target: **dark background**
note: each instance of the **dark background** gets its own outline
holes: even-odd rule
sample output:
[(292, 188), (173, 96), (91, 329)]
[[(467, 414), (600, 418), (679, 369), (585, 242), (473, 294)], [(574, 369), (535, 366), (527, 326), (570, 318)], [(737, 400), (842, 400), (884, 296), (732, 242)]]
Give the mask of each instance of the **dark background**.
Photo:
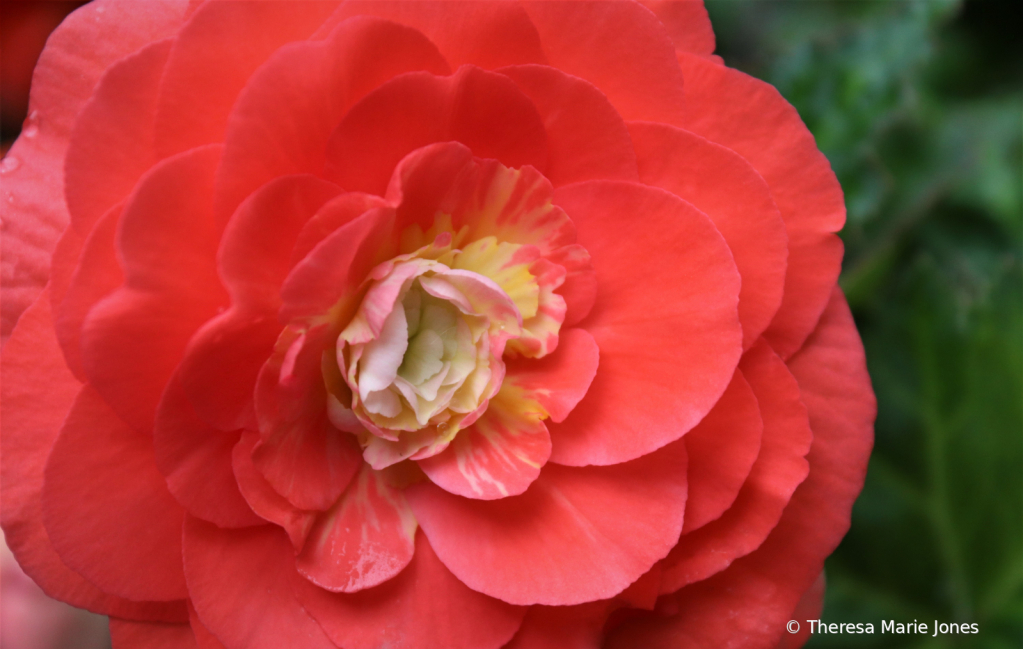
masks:
[[(772, 83), (798, 109), (836, 171), (846, 194), (849, 220), (842, 234), (847, 252), (841, 281), (862, 334), (879, 403), (875, 448), (863, 493), (855, 506), (850, 533), (827, 563), (828, 588), (823, 621), (874, 623), (874, 635), (815, 635), (808, 647), (1023, 648), (1023, 195), (1023, 2), (988, 0), (707, 0), (725, 63)], [(27, 71), (50, 29), (78, 3), (1, 0), (0, 9), (0, 132), (6, 149), (26, 115)], [(928, 623), (927, 635), (881, 635), (881, 620)], [(978, 623), (979, 634), (932, 636), (934, 621)], [(83, 629), (103, 629), (76, 617), (74, 631), (55, 646), (96, 646)], [(5, 596), (3, 625), (11, 631), (14, 612)], [(6, 632), (2, 649), (27, 649), (13, 644)], [(4, 570), (8, 595), (13, 583)]]

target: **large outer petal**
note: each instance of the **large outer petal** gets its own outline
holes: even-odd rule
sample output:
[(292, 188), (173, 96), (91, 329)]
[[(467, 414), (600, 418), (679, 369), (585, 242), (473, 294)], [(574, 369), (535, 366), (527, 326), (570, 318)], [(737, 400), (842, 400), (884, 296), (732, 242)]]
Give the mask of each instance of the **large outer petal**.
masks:
[(279, 177), (259, 188), (246, 199), (232, 217), (225, 229), (218, 253), (218, 264), (221, 277), (235, 305), (241, 305), (247, 310), (258, 310), (276, 313), (281, 301), (280, 288), (295, 262), (293, 250), (307, 224), (328, 202), (343, 192), (340, 187), (311, 175), (302, 174)]
[(225, 649), (224, 645), (205, 627), (199, 619), (194, 607), (189, 603), (188, 609), (190, 625), (199, 649)]
[[(172, 35), (180, 25), (187, 5), (183, 0), (154, 0), (141, 6), (134, 0), (101, 0), (88, 4), (69, 15), (50, 37), (33, 74), (29, 118), (22, 135), (12, 147), (5, 160), (0, 206), (5, 227), (0, 250), (0, 283), (2, 287), (2, 315), (0, 319), (0, 336), (6, 339), (22, 311), (32, 303), (46, 282), (53, 247), (68, 222), (67, 208), (61, 194), (64, 177), (64, 159), (74, 121), (105, 70), (114, 62), (149, 43)], [(101, 39), (94, 36), (101, 31), (108, 36)]]
[(843, 296), (836, 287), (817, 328), (803, 349), (789, 364), (799, 383), (815, 437), (809, 454), (810, 474), (795, 493), (777, 527), (758, 550), (711, 579), (687, 587), (675, 595), (662, 598), (661, 610), (671, 616), (636, 620), (620, 628), (607, 643), (613, 649), (625, 648), (673, 649), (680, 646), (713, 649), (769, 649), (777, 644), (803, 595), (817, 580), (825, 557), (832, 552), (848, 528), (852, 504), (861, 489), (872, 444), (876, 403), (870, 384), (861, 343)]
[(331, 133), (351, 106), (376, 87), (399, 74), (415, 71), (449, 74), (448, 65), (430, 42), (419, 32), (391, 22), (369, 17), (356, 17), (341, 23), (326, 40), (290, 44), (277, 52), (249, 79), (231, 113), (227, 126), (224, 155), (219, 173), (215, 200), (219, 219), (226, 221), (245, 197), (266, 182), (283, 175), (322, 172), (327, 142)]
[(631, 150), (629, 133), (622, 119), (603, 93), (590, 83), (551, 67), (539, 65), (521, 65), (502, 68), (498, 71), (514, 80), (518, 86), (533, 102), (544, 122), (547, 134), (548, 151), (546, 176), (554, 186), (595, 179), (638, 180), (635, 155)]
[(536, 30), (521, 7), (512, 2), (442, 2), (436, 3), (368, 0), (347, 0), (321, 28), (321, 33), (344, 19), (358, 15), (372, 15), (406, 25), (422, 32), (435, 44), (453, 69), (465, 64), (472, 64), (488, 70), (503, 66), (534, 63), (543, 64), (547, 62)]
[(78, 395), (51, 450), (46, 467), (42, 498), (43, 521), (54, 547), (65, 563), (107, 592), (135, 600), (175, 600), (187, 597), (181, 563), (180, 531), (185, 512), (167, 490), (167, 486), (155, 463), (151, 437), (132, 429), (115, 415), (94, 390), (86, 385)]
[(153, 125), (158, 86), (171, 44), (170, 38), (152, 44), (112, 65), (102, 77), (92, 97), (84, 106), (72, 132), (65, 163), (65, 193), (72, 226), (83, 236), (87, 235), (97, 220), (129, 194), (139, 178), (156, 161), (153, 146)]
[(182, 384), (197, 413), (214, 426), (226, 430), (253, 426), (253, 392), (258, 372), (271, 352), (281, 329), (276, 315), (281, 303), (281, 286), (292, 265), (292, 251), (303, 227), (324, 204), (342, 191), (337, 186), (309, 175), (293, 175), (278, 178), (261, 187), (243, 202), (226, 227), (218, 251), (218, 272), (231, 298), (231, 307), (205, 324), (189, 342), (181, 367)]
[(354, 594), (333, 594), (302, 580), (296, 581), (297, 597), (336, 644), (347, 649), (418, 649), (496, 649), (509, 640), (518, 628), (527, 609), (509, 605), (474, 591), (458, 580), (438, 559), (426, 537), (421, 533), (416, 535), (415, 553), (411, 563), (397, 576), (377, 587)]
[(549, 465), (523, 495), (492, 501), (477, 501), (453, 495), (429, 483), (416, 484), (405, 490), (409, 503), (442, 563), (470, 588), (514, 604), (575, 604), (615, 596), (643, 574), (674, 545), (682, 528), (686, 490), (686, 454), (682, 441), (635, 460), (606, 467), (565, 467)]
[(606, 600), (573, 606), (531, 606), (517, 634), (504, 649), (599, 649), (603, 638), (603, 626), (606, 621), (609, 607)]
[(523, 2), (540, 36), (550, 65), (591, 82), (604, 93), (622, 116), (627, 120), (645, 120), (678, 124), (682, 119), (683, 86), (682, 75), (675, 57), (675, 49), (664, 27), (651, 12), (638, 3), (593, 1), (579, 2), (534, 2)]
[(712, 26), (703, 0), (640, 0), (643, 4), (651, 10), (665, 26), (674, 43), (676, 50), (708, 56), (714, 52), (716, 41)]
[[(54, 327), (69, 367), (76, 376), (83, 381), (87, 380), (81, 350), (82, 326), (93, 306), (119, 287), (125, 279), (116, 254), (115, 237), (122, 212), (123, 204), (119, 204), (103, 216), (81, 244), (74, 261), (68, 258), (72, 253), (69, 243), (76, 238), (81, 239), (73, 228), (67, 229), (55, 251), (50, 288), (54, 306)], [(67, 279), (64, 294), (58, 296), (65, 265), (72, 263), (73, 271)]]
[(555, 190), (555, 202), (566, 210), (579, 230), (579, 243), (590, 252), (597, 275), (598, 296), (593, 312), (579, 324), (593, 336), (600, 350), (600, 368), (585, 397), (565, 423), (549, 425), (554, 445), (552, 461), (568, 465), (612, 464), (638, 457), (681, 437), (707, 414), (723, 393), (731, 379), (741, 351), (741, 333), (737, 313), (739, 277), (725, 242), (706, 215), (666, 191), (631, 183), (599, 181), (575, 184)]
[(737, 369), (731, 383), (716, 405), (700, 423), (686, 435), (685, 441), (690, 460), (688, 475), (689, 487), (684, 533), (694, 530), (720, 517), (733, 503), (748, 475), (759, 453), (764, 427), (757, 398), (741, 370)]
[(195, 636), (189, 624), (166, 624), (128, 621), (115, 618), (111, 618), (109, 624), (112, 649), (198, 649)]
[(516, 168), (528, 164), (543, 170), (546, 162), (546, 132), (540, 116), (533, 104), (509, 77), (465, 65), (450, 77), (438, 77), (425, 72), (402, 74), (369, 94), (349, 111), (331, 137), (327, 151), (326, 177), (351, 191), (363, 191), (383, 195), (400, 160), (414, 150), (436, 142), (458, 141), (468, 146), (477, 157), (498, 159), (506, 166)]
[(81, 385), (68, 371), (53, 333), (48, 297), (45, 292), (36, 303), (24, 314), (3, 352), (2, 385), (3, 434), (2, 441), (2, 477), (3, 505), (0, 511), (6, 541), (24, 571), (50, 596), (98, 613), (143, 620), (183, 621), (185, 613), (180, 603), (133, 602), (107, 594), (67, 567), (56, 553), (43, 526), (41, 500), (45, 464), (51, 447)]
[(645, 123), (631, 123), (630, 130), (639, 165), (641, 182), (668, 190), (692, 204), (710, 217), (728, 244), (742, 279), (739, 298), (739, 316), (743, 329), (743, 347), (747, 350), (768, 326), (781, 304), (785, 280), (788, 251), (785, 226), (766, 183), (747, 161), (732, 151), (687, 131), (664, 125)]
[(762, 340), (746, 354), (740, 366), (753, 389), (760, 407), (764, 425), (759, 455), (733, 504), (722, 516), (699, 529), (684, 535), (662, 563), (662, 592), (672, 592), (686, 584), (701, 580), (724, 569), (737, 558), (748, 554), (760, 546), (777, 524), (794, 491), (808, 474), (807, 462), (804, 458), (810, 447), (812, 435), (798, 385), (781, 360)]
[(223, 305), (227, 298), (217, 277), (215, 262), (219, 233), (213, 220), (211, 198), (213, 173), (220, 154), (219, 145), (195, 149), (159, 163), (144, 176), (126, 204), (117, 239), (125, 274), (125, 284), (93, 308), (83, 327), (82, 350), (85, 370), (90, 382), (122, 419), (140, 431), (150, 431), (163, 389), (178, 364), (191, 335)]
[(294, 597), (291, 581), (296, 578), (293, 550), (283, 532), (271, 525), (227, 531), (189, 516), (184, 527), (184, 565), (190, 596), (201, 623), (229, 649), (276, 649), (299, 646), (305, 649), (337, 649)]
[(782, 304), (765, 336), (779, 354), (785, 359), (796, 351), (813, 329), (828, 300), (840, 270), (843, 246), (835, 234), (845, 223), (845, 209), (842, 191), (830, 166), (796, 111), (771, 85), (699, 56), (680, 53), (679, 58), (686, 77), (686, 128), (712, 141), (732, 149), (747, 159), (767, 182), (786, 226), (789, 242), (788, 267)]
[(153, 448), (157, 465), (165, 477), (168, 488), (177, 501), (192, 515), (224, 527), (238, 527), (259, 524), (263, 521), (254, 513), (241, 494), (233, 471), (232, 452), (241, 435), (236, 431), (215, 430), (197, 415), (181, 384), (180, 374), (176, 374), (169, 383), (157, 412), (153, 435)]
[[(198, 7), (176, 37), (161, 84), (156, 123), (156, 149), (161, 158), (201, 145), (222, 142), (229, 113), (243, 87), (256, 69), (284, 44), (309, 37), (335, 9), (338, 3), (326, 0), (311, 2), (265, 2), (250, 0), (211, 0)], [(196, 97), (202, 97), (202, 110), (196, 110)], [(127, 4), (138, 4), (133, 0), (127, 0)]]

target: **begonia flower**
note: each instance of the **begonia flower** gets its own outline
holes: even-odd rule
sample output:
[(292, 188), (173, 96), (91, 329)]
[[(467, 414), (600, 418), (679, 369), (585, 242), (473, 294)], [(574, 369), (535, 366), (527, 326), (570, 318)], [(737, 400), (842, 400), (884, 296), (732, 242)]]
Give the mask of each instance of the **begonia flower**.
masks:
[(775, 647), (795, 610), (819, 610), (823, 561), (845, 533), (871, 448), (874, 401), (858, 335), (837, 282), (842, 253), (843, 198), (835, 176), (795, 111), (773, 88), (722, 64), (702, 2), (468, 2), (95, 0), (70, 16), (51, 37), (35, 72), (28, 126), (3, 162), (4, 332), (18, 321), (3, 351), (3, 530), (22, 568), (51, 596), (109, 616), (114, 647), (303, 648)]

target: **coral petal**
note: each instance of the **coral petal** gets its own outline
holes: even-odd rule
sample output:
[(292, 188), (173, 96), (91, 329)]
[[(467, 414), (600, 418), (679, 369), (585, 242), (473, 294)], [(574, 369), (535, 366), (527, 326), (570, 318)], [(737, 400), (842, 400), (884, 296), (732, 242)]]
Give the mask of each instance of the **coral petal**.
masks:
[(310, 175), (292, 175), (274, 179), (253, 192), (239, 207), (226, 226), (220, 245), (218, 260), (220, 275), (235, 304), (244, 306), (251, 310), (261, 307), (275, 313), (280, 304), (280, 287), (294, 263), (293, 250), (305, 225), (326, 203), (342, 192), (340, 187)]
[[(592, 313), (579, 325), (593, 335), (600, 351), (600, 368), (587, 394), (564, 423), (549, 425), (554, 447), (551, 461), (567, 465), (612, 464), (641, 456), (682, 436), (702, 419), (721, 396), (732, 377), (741, 352), (741, 330), (736, 313), (740, 280), (727, 245), (708, 217), (666, 191), (632, 183), (597, 181), (566, 186), (555, 191), (555, 202), (564, 207), (579, 229), (579, 242), (591, 253), (598, 280), (598, 300)], [(621, 215), (635, 215), (626, 221)]]
[(178, 370), (178, 377), (195, 413), (214, 428), (224, 431), (255, 427), (254, 394), (256, 381), (263, 364), (273, 351), (281, 326), (272, 312), (258, 311), (247, 312), (243, 307), (234, 307), (206, 323), (191, 339)]
[(115, 618), (111, 618), (109, 622), (112, 649), (201, 649), (197, 643), (195, 635), (189, 624), (167, 624), (129, 621)]
[(140, 431), (150, 431), (161, 392), (178, 364), (192, 334), (228, 299), (218, 280), (214, 261), (219, 234), (214, 225), (210, 203), (213, 175), (219, 156), (219, 145), (190, 151), (159, 163), (144, 176), (125, 206), (117, 241), (125, 271), (125, 284), (94, 307), (83, 325), (82, 350), (84, 366), (91, 383), (122, 419)]
[(177, 501), (191, 514), (223, 527), (238, 527), (259, 524), (263, 521), (254, 514), (240, 493), (232, 465), (232, 451), (239, 438), (238, 431), (228, 432), (214, 429), (197, 416), (176, 374), (171, 380), (158, 409), (154, 430), (153, 441), (157, 466), (166, 478), (168, 488)]
[(50, 596), (98, 613), (131, 619), (182, 622), (185, 614), (182, 603), (134, 602), (119, 598), (103, 591), (64, 564), (53, 548), (43, 524), (41, 496), (47, 457), (81, 385), (67, 370), (53, 332), (48, 296), (45, 291), (36, 303), (26, 311), (4, 348), (2, 359), (2, 409), (3, 413), (2, 464), (3, 506), (0, 511), (6, 543), (14, 554), (23, 570)]
[(297, 552), (301, 549), (314, 521), (315, 513), (298, 509), (277, 493), (252, 463), (252, 451), (260, 440), (259, 435), (256, 431), (244, 431), (232, 452), (232, 464), (239, 489), (253, 511), (265, 520), (275, 523), (284, 529)]
[(77, 397), (54, 444), (47, 462), (42, 496), (43, 521), (55, 548), (65, 563), (107, 592), (131, 599), (168, 601), (187, 597), (181, 563), (180, 533), (184, 511), (167, 490), (167, 486), (155, 463), (151, 437), (133, 430), (120, 420), (95, 391), (86, 385)]
[(225, 649), (224, 645), (203, 625), (190, 601), (188, 607), (190, 625), (194, 634), (198, 649)]
[(487, 69), (494, 69), (502, 66), (533, 63), (544, 64), (546, 60), (538, 34), (526, 14), (518, 4), (509, 2), (481, 4), (470, 2), (421, 3), (403, 1), (347, 0), (321, 29), (330, 29), (334, 24), (354, 15), (373, 15), (411, 27), (425, 34), (437, 47), (453, 68), (468, 63)]
[(744, 357), (740, 366), (758, 400), (763, 420), (763, 435), (759, 455), (733, 504), (721, 517), (697, 530), (684, 535), (662, 564), (662, 592), (672, 592), (687, 584), (704, 579), (730, 565), (736, 558), (747, 555), (758, 547), (777, 524), (794, 491), (806, 477), (809, 469), (805, 456), (813, 438), (797, 384), (780, 358), (761, 340)]
[(780, 356), (786, 358), (796, 351), (813, 329), (828, 300), (840, 270), (843, 246), (835, 234), (845, 223), (845, 209), (842, 191), (828, 162), (794, 108), (769, 84), (699, 56), (681, 53), (679, 59), (686, 77), (686, 128), (714, 142), (728, 147), (747, 159), (768, 184), (786, 226), (789, 242), (788, 266), (782, 303), (765, 336)]
[(296, 599), (292, 589), (292, 580), (296, 578), (292, 548), (284, 534), (273, 526), (225, 530), (189, 516), (184, 527), (184, 563), (190, 598), (202, 624), (229, 648), (268, 649), (297, 646), (307, 649), (337, 649)]
[(652, 11), (665, 26), (674, 43), (676, 50), (707, 56), (714, 52), (716, 45), (715, 35), (703, 0), (641, 0), (644, 5)]
[(683, 88), (682, 75), (675, 57), (675, 49), (664, 27), (653, 14), (638, 3), (624, 2), (589, 2), (567, 3), (534, 1), (523, 3), (541, 38), (551, 66), (587, 80), (601, 90), (625, 119), (678, 123), (682, 117)]
[(382, 475), (364, 464), (361, 471), (335, 505), (317, 518), (297, 559), (297, 570), (314, 584), (333, 592), (354, 592), (375, 586), (394, 577), (413, 559), (416, 523), (401, 491), (389, 486)]
[[(1, 202), (5, 229), (0, 244), (0, 269), (3, 279), (0, 289), (0, 337), (6, 338), (23, 310), (32, 303), (46, 284), (51, 253), (69, 218), (62, 191), (66, 153), (74, 122), (105, 71), (118, 60), (153, 42), (172, 36), (180, 27), (188, 4), (183, 0), (154, 0), (141, 5), (135, 0), (102, 0), (89, 3), (69, 15), (51, 34), (33, 72), (29, 112), (29, 126), (7, 153), (7, 160), (21, 160), (17, 173), (5, 174)], [(109, 34), (110, 38), (96, 39), (99, 31)]]
[(398, 163), (410, 152), (435, 142), (458, 141), (469, 147), (475, 156), (496, 159), (508, 167), (518, 168), (528, 164), (543, 170), (546, 160), (546, 137), (543, 123), (534, 105), (508, 77), (465, 65), (450, 77), (440, 77), (424, 72), (415, 72), (401, 75), (384, 84), (356, 104), (343, 119), (328, 143), (326, 177), (349, 190), (383, 195)]
[(603, 627), (607, 619), (608, 602), (602, 600), (574, 606), (531, 606), (528, 611), (518, 632), (513, 639), (504, 649), (600, 649), (603, 637)]
[(325, 407), (321, 418), (302, 420), (266, 439), (254, 450), (253, 459), (255, 465), (274, 488), (299, 509), (324, 510), (331, 506), (353, 477), (361, 462), (361, 455), (351, 435), (336, 430), (327, 422)]
[(742, 279), (739, 298), (739, 315), (743, 330), (744, 349), (748, 349), (770, 324), (782, 301), (788, 251), (786, 229), (767, 184), (747, 161), (732, 151), (687, 131), (664, 125), (645, 123), (631, 123), (630, 130), (639, 163), (641, 182), (670, 191), (708, 215), (728, 244)]
[[(79, 379), (85, 380), (85, 372), (82, 357), (81, 344), (82, 326), (93, 306), (119, 287), (124, 282), (124, 276), (116, 256), (115, 237), (123, 207), (120, 203), (102, 217), (84, 241), (73, 272), (69, 279), (64, 295), (55, 310), (55, 329), (69, 367)], [(51, 283), (58, 279), (58, 262), (55, 254), (54, 274)], [(70, 227), (65, 233), (65, 237), (77, 236)]]
[(539, 360), (508, 360), (505, 382), (513, 385), (522, 390), (525, 396), (538, 402), (550, 416), (552, 422), (563, 422), (587, 392), (598, 370), (599, 352), (597, 344), (591, 335), (583, 329), (568, 329), (561, 332), (557, 351)]
[[(619, 628), (606, 643), (612, 649), (632, 648), (671, 649), (675, 647), (769, 649), (776, 647), (799, 602), (819, 577), (824, 558), (832, 552), (848, 529), (852, 504), (862, 488), (872, 443), (876, 403), (867, 373), (862, 345), (842, 293), (835, 287), (820, 322), (802, 350), (790, 362), (809, 414), (815, 440), (808, 455), (810, 474), (794, 494), (776, 528), (757, 551), (735, 562), (729, 569), (701, 583), (691, 585), (674, 595), (661, 598), (678, 613), (669, 617), (642, 619)], [(737, 610), (745, 612), (741, 617), (730, 614)]]
[(248, 194), (272, 179), (290, 174), (321, 173), (324, 163), (324, 144), (350, 107), (376, 87), (401, 73), (423, 71), (444, 75), (450, 72), (448, 65), (427, 38), (413, 29), (373, 17), (360, 16), (343, 21), (326, 40), (292, 43), (282, 48), (254, 73), (239, 96), (228, 120), (223, 161), (218, 177), (215, 201), (218, 216), (225, 220)]
[[(308, 38), (334, 10), (338, 2), (325, 1), (288, 3), (266, 2), (205, 2), (198, 7), (176, 36), (161, 84), (156, 123), (156, 149), (160, 159), (194, 147), (223, 141), (229, 113), (242, 89), (257, 68), (285, 43)], [(202, 110), (195, 110), (196, 97), (203, 97)], [(134, 0), (128, 0), (126, 4), (138, 6)]]
[(492, 501), (481, 501), (453, 495), (428, 482), (412, 485), (405, 491), (410, 505), (442, 563), (472, 589), (513, 604), (568, 605), (610, 597), (624, 590), (670, 550), (682, 529), (686, 491), (686, 452), (680, 441), (636, 460), (607, 467), (564, 467), (549, 464), (523, 495)]
[(547, 132), (548, 151), (546, 176), (555, 187), (579, 181), (601, 179), (638, 180), (635, 155), (631, 150), (629, 133), (621, 117), (603, 94), (590, 83), (551, 67), (538, 65), (525, 65), (502, 68), (498, 71), (511, 78), (533, 102), (542, 118)]
[(138, 52), (117, 62), (105, 72), (89, 101), (84, 106), (71, 134), (65, 165), (65, 193), (72, 226), (84, 236), (108, 210), (127, 197), (138, 180), (155, 162), (153, 127), (158, 86), (171, 46), (171, 39), (150, 44)]
[(497, 649), (505, 644), (518, 629), (526, 609), (509, 605), (472, 590), (453, 576), (438, 559), (426, 537), (421, 533), (416, 535), (414, 557), (404, 571), (380, 586), (354, 594), (330, 593), (298, 578), (296, 587), (299, 600), (337, 645), (350, 649), (376, 649), (383, 646), (398, 649), (431, 649), (438, 646), (447, 649)]
[[(337, 430), (329, 423), (321, 367), (323, 355), (333, 351), (327, 326), (304, 332), (285, 350), (295, 355), (276, 352), (264, 366), (257, 385), (257, 403), (262, 441), (253, 449), (252, 462), (274, 489), (298, 509), (324, 511), (331, 507), (355, 475), (362, 463), (362, 457), (354, 436)], [(281, 339), (286, 341), (293, 332), (286, 330)]]
[(304, 259), (295, 265), (281, 288), (282, 306), (280, 317), (286, 321), (320, 316), (336, 305), (342, 298), (351, 295), (385, 253), (385, 243), (392, 231), (394, 222), (393, 209), (375, 208), (346, 223), (314, 247)]
[(683, 535), (720, 517), (733, 503), (759, 454), (764, 425), (757, 397), (739, 369), (720, 400), (705, 418), (684, 438), (690, 459), (689, 478), (689, 491)]
[(436, 455), (419, 461), (419, 465), (433, 483), (454, 494), (476, 499), (491, 500), (521, 494), (537, 477), (550, 455), (551, 441), (536, 403), (524, 395), (506, 389), (491, 399), (486, 412), (471, 426), (458, 434), (446, 450)]

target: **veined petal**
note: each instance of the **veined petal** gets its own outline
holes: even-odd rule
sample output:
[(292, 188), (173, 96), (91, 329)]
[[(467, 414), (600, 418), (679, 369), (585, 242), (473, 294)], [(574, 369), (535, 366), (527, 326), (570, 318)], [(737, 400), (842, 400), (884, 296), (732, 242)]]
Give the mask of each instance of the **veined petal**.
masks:
[(472, 150), (457, 142), (445, 142), (424, 147), (406, 156), (395, 170), (387, 194), (388, 199), (397, 206), (397, 228), (402, 234), (401, 252), (412, 252), (433, 241), (438, 233), (437, 224), (448, 218), (445, 230), (453, 234), (455, 248), (492, 235), (497, 241), (537, 246), (543, 256), (575, 242), (576, 230), (568, 216), (552, 202), (553, 186), (537, 169), (531, 166), (512, 169), (495, 160), (474, 159)]
[(548, 464), (529, 490), (518, 496), (489, 501), (458, 497), (431, 483), (416, 483), (405, 489), (409, 504), (444, 565), (472, 589), (510, 603), (567, 605), (611, 597), (625, 589), (665, 555), (676, 542), (683, 523), (686, 488), (686, 457), (684, 445), (680, 441), (632, 461), (604, 467), (565, 467)]
[(460, 432), (444, 452), (419, 461), (419, 466), (434, 483), (452, 493), (470, 498), (489, 500), (520, 494), (537, 478), (550, 455), (551, 443), (549, 434), (541, 419), (546, 414), (540, 406), (506, 382), (501, 390), (490, 401), (487, 411), (469, 428)]
[(332, 592), (355, 592), (377, 585), (397, 575), (412, 559), (417, 525), (401, 491), (389, 486), (381, 473), (364, 464), (361, 471), (335, 505), (317, 518), (297, 561), (298, 571), (313, 583)]
[(554, 292), (565, 282), (566, 270), (561, 266), (541, 258), (532, 263), (529, 270), (535, 277), (538, 290), (538, 306), (536, 314), (524, 321), (522, 332), (516, 339), (509, 341), (507, 351), (532, 358), (541, 358), (554, 351), (558, 347), (559, 333), (567, 312), (566, 299)]
[[(424, 534), (418, 533), (415, 540), (415, 553), (409, 565), (394, 578), (378, 586), (355, 593), (331, 593), (297, 576), (294, 579), (299, 602), (319, 623), (333, 642), (348, 649), (378, 649), (385, 646), (400, 649), (497, 649), (505, 644), (517, 630), (526, 609), (509, 605), (470, 589), (450, 572), (438, 558)], [(458, 623), (452, 623), (452, 614), (458, 615)]]

